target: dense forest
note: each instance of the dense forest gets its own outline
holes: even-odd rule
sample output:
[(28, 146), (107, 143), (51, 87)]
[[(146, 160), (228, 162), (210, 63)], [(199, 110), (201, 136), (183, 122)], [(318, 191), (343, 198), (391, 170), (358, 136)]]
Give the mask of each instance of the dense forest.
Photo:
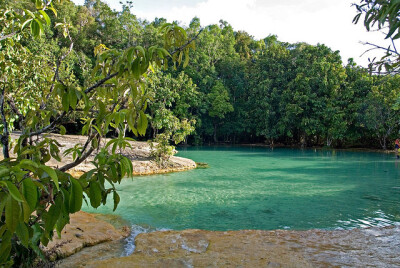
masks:
[[(150, 126), (142, 140), (157, 138), (192, 144), (227, 143), (264, 143), (274, 145), (353, 147), (392, 148), (392, 142), (399, 134), (400, 117), (398, 111), (400, 92), (400, 76), (372, 74), (368, 69), (358, 66), (352, 59), (342, 60), (339, 53), (322, 44), (314, 45), (303, 43), (292, 44), (279, 41), (277, 36), (271, 35), (259, 41), (244, 31), (235, 31), (225, 20), (216, 25), (202, 26), (199, 18), (193, 18), (186, 30), (190, 38), (195, 38), (195, 49), (191, 51), (188, 66), (170, 64), (170, 68), (159, 68), (149, 75), (145, 82), (146, 95), (150, 101), (145, 112)], [(60, 15), (51, 19), (53, 24), (60, 22), (69, 24), (69, 36), (64, 36), (62, 29), (44, 25), (45, 39), (27, 41), (25, 45), (33, 53), (53, 61), (70, 49), (74, 50), (61, 65), (60, 77), (68, 78), (69, 85), (86, 86), (91, 83), (90, 74), (96, 59), (94, 48), (102, 43), (107, 48), (122, 49), (138, 45), (163, 44), (163, 35), (159, 32), (166, 19), (158, 18), (151, 22), (137, 18), (131, 1), (122, 5), (122, 11), (116, 11), (100, 0), (86, 0), (84, 6), (79, 6), (70, 1), (53, 4)], [(76, 114), (63, 123), (69, 133), (79, 134), (83, 125)], [(15, 1), (7, 0), (2, 2), (1, 7), (12, 6), (19, 8), (34, 5), (29, 1)], [(18, 118), (15, 118), (14, 129), (18, 129)], [(131, 131), (126, 135), (138, 138)], [(73, 48), (71, 48), (69, 37), (73, 42)]]

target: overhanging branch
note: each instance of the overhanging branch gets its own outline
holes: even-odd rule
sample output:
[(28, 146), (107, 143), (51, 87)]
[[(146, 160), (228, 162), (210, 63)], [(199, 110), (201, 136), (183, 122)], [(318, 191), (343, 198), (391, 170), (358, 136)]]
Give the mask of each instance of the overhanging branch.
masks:
[(194, 37), (189, 40), (183, 45), (177, 48), (172, 52), (170, 54), (172, 55), (180, 51), (181, 51), (191, 43), (195, 40), (197, 39), (200, 34), (204, 29), (203, 27)]

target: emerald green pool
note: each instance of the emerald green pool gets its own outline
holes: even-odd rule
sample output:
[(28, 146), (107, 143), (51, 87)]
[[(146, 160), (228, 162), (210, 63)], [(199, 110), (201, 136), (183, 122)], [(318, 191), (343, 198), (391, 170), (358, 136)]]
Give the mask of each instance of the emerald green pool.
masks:
[[(179, 156), (190, 158), (198, 162), (207, 162), (211, 168), (161, 175), (137, 177), (125, 180), (118, 186), (121, 202), (115, 213), (120, 215), (134, 225), (154, 229), (172, 229), (176, 230), (192, 228), (215, 230), (262, 229), (310, 229), (314, 228), (331, 229), (345, 229), (359, 227), (392, 225), (400, 223), (400, 161), (396, 160), (393, 154), (323, 150), (275, 149), (256, 147), (197, 147), (193, 148), (180, 148)], [(108, 202), (107, 206), (96, 209), (86, 208), (85, 211), (112, 214), (112, 202)]]

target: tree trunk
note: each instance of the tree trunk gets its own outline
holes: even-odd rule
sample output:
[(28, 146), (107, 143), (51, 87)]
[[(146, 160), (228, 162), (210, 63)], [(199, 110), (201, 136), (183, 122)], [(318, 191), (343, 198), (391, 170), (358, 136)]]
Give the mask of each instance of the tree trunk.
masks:
[(327, 147), (330, 147), (332, 142), (332, 139), (328, 137), (327, 138), (326, 143)]
[(218, 142), (217, 137), (217, 125), (215, 122), (214, 127), (214, 134), (213, 135), (214, 143), (217, 143)]
[(8, 158), (10, 157), (9, 154), (9, 144), (8, 146), (9, 140), (8, 133), (4, 135), (0, 135), (1, 137), (1, 141), (3, 148), (3, 156), (4, 158)]
[(306, 134), (302, 134), (300, 138), (301, 147), (304, 148), (306, 145)]
[(1, 120), (3, 124), (3, 133), (4, 134), (0, 135), (1, 143), (3, 147), (3, 157), (6, 158), (10, 158), (9, 153), (9, 136), (8, 123), (5, 116), (4, 109), (5, 87), (3, 87), (0, 97), (0, 108)]
[(386, 136), (383, 136), (381, 140), (381, 145), (384, 150), (388, 149), (387, 148), (386, 142), (387, 138)]

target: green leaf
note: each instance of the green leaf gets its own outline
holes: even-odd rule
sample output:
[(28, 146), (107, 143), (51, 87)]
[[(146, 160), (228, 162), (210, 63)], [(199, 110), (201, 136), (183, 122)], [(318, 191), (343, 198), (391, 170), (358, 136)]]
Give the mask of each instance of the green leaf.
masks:
[(11, 233), (15, 232), (17, 226), (20, 221), (20, 214), (21, 212), (19, 204), (16, 200), (9, 195), (7, 200), (6, 202), (5, 217), (5, 221), (7, 225), (8, 229)]
[(34, 154), (36, 151), (33, 149), (28, 149), (30, 148), (27, 149), (20, 153), (20, 156), (31, 154)]
[[(5, 205), (6, 201), (8, 197), (8, 194), (4, 192), (0, 192), (0, 215), (2, 215)], [(0, 236), (1, 238), (1, 234)]]
[(16, 200), (20, 202), (24, 202), (23, 201), (21, 194), (16, 186), (10, 181), (6, 181), (7, 187), (12, 197)]
[(56, 226), (56, 230), (59, 237), (61, 237), (61, 232), (63, 228), (64, 228), (66, 224), (68, 224), (70, 220), (68, 210), (66, 206), (65, 205), (65, 201), (63, 206), (62, 204), (62, 207), (60, 215), (58, 220), (57, 221)]
[(40, 165), (39, 168), (43, 170), (53, 181), (57, 189), (58, 190), (59, 190), (59, 186), (58, 177), (54, 169), (53, 169), (49, 167), (44, 165)]
[(139, 114), (139, 117), (137, 129), (140, 135), (144, 135), (146, 134), (147, 124), (148, 126), (148, 121), (146, 116), (142, 110), (141, 110)]
[(46, 22), (46, 24), (50, 26), (51, 22), (50, 18), (49, 17), (46, 13), (45, 11), (41, 10), (39, 10), (40, 13), (43, 17)]
[(116, 191), (113, 192), (114, 206), (113, 211), (115, 211), (120, 201), (120, 197)]
[(68, 111), (69, 109), (69, 97), (68, 92), (65, 92), (62, 97), (62, 104), (64, 111)]
[(63, 201), (61, 195), (58, 195), (56, 199), (54, 204), (53, 204), (45, 215), (44, 219), (45, 223), (44, 228), (47, 233), (53, 231), (56, 223), (58, 219), (62, 208), (61, 207)]
[(24, 9), (24, 12), (30, 16), (34, 19), (35, 18), (35, 14), (29, 10), (28, 9)]
[(64, 126), (60, 125), (59, 127), (60, 129), (60, 133), (61, 135), (65, 135), (66, 133), (66, 128)]
[(29, 19), (28, 19), (23, 23), (21, 27), (21, 31), (25, 29), (24, 28), (34, 19), (31, 18)]
[(43, 8), (42, 4), (43, 4), (41, 0), (35, 0), (36, 8), (37, 9), (42, 9)]
[(95, 149), (97, 149), (99, 144), (98, 143), (98, 139), (96, 138), (95, 137), (92, 141), (92, 147)]
[(80, 210), (82, 205), (83, 193), (83, 191), (81, 185), (78, 180), (74, 179), (75, 178), (70, 178), (71, 186), (70, 194), (69, 207), (69, 211), (70, 213), (74, 213)]
[(42, 235), (42, 229), (39, 224), (40, 223), (37, 223), (32, 226), (33, 234), (31, 238), (31, 241), (30, 246), (34, 251), (36, 254), (42, 258), (44, 258), (44, 256), (42, 252), (38, 247), (40, 238)]
[(8, 176), (10, 172), (10, 171), (9, 169), (5, 167), (1, 167), (0, 170), (0, 178), (7, 177), (8, 177)]
[(4, 235), (1, 237), (0, 250), (0, 264), (2, 264), (6, 262), (10, 254), (11, 250), (11, 239), (13, 235), (14, 234), (10, 231), (6, 231)]
[(66, 189), (62, 188), (61, 189), (61, 190), (63, 198), (65, 210), (68, 212), (69, 210), (69, 206), (70, 194)]
[(26, 222), (28, 222), (30, 218), (31, 213), (31, 209), (27, 202), (25, 201), (20, 203), (22, 207), (22, 213), (21, 213), (23, 217), (23, 221)]
[(68, 93), (69, 97), (68, 95), (69, 100), (69, 104), (72, 108), (73, 109), (75, 110), (77, 103), (77, 96), (75, 92), (75, 89), (70, 89)]
[(7, 229), (7, 225), (5, 224), (3, 224), (0, 228), (0, 240), (2, 238), (4, 233), (5, 233)]
[(27, 248), (28, 248), (29, 242), (29, 233), (28, 228), (24, 222), (20, 222), (17, 226), (16, 231), (16, 233), (22, 244)]
[(54, 14), (56, 18), (57, 16), (57, 12), (55, 8), (54, 8), (52, 3), (51, 2), (50, 7), (47, 8), (52, 11)]
[(44, 30), (42, 22), (37, 19), (34, 20), (37, 21), (39, 26), (40, 31), (39, 34), (40, 35), (44, 33)]
[(22, 185), (22, 192), (31, 210), (31, 213), (34, 209), (35, 210), (38, 199), (38, 194), (37, 187), (30, 178), (26, 178), (28, 179), (23, 180)]
[(102, 198), (102, 192), (100, 187), (99, 182), (95, 181), (91, 181), (89, 185), (90, 185), (89, 192), (90, 204), (91, 202), (92, 207), (96, 208), (100, 206)]
[(31, 25), (31, 31), (32, 35), (36, 38), (37, 37), (39, 37), (40, 33), (40, 28), (39, 24), (37, 20), (32, 20)]
[(27, 169), (34, 172), (38, 168), (38, 164), (35, 162), (29, 159), (22, 159), (18, 165), (21, 169)]

